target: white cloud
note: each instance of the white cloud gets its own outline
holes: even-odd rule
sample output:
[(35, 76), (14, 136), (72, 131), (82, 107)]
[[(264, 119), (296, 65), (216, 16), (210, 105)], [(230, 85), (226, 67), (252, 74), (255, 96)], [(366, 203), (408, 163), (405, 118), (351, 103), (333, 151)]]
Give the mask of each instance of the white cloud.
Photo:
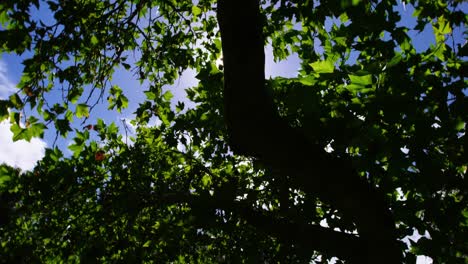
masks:
[(43, 158), (45, 154), (45, 150), (46, 144), (42, 139), (34, 138), (29, 142), (23, 140), (14, 142), (12, 141), (13, 134), (10, 130), (10, 124), (7, 122), (0, 122), (0, 163), (5, 163), (11, 166), (20, 168), (25, 171), (33, 169), (37, 161)]
[(9, 78), (7, 72), (7, 67), (5, 63), (1, 60), (0, 61), (0, 99), (4, 99), (8, 97), (10, 95), (16, 90), (16, 85)]
[[(5, 163), (11, 166), (19, 168), (23, 170), (29, 170), (33, 169), (37, 161), (41, 159), (45, 154), (45, 150), (46, 144), (43, 140), (36, 138), (33, 139), (29, 142), (23, 140), (15, 142), (12, 141), (13, 134), (10, 130), (10, 124), (5, 121), (0, 123), (0, 164)], [(16, 86), (13, 81), (11, 81), (8, 75), (6, 64), (0, 60), (0, 99), (5, 99), (16, 90)]]
[(432, 264), (433, 262), (432, 258), (425, 256), (417, 256), (417, 259), (416, 264)]

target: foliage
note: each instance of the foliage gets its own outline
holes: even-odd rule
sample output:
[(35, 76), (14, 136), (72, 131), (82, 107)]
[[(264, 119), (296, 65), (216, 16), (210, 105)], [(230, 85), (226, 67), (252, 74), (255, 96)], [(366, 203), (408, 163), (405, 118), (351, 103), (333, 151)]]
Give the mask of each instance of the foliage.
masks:
[[(53, 125), (59, 135), (66, 137), (70, 131), (75, 131), (74, 143), (69, 147), (74, 156), (66, 157), (58, 148), (50, 149), (32, 172), (20, 172), (4, 165), (0, 166), (0, 254), (3, 262), (168, 262), (304, 262), (322, 255), (324, 259), (332, 257), (299, 243), (300, 239), (282, 240), (277, 229), (285, 224), (319, 224), (325, 219), (329, 227), (352, 232), (356, 227), (332, 207), (300, 189), (287, 189), (287, 179), (281, 181), (269, 167), (254, 159), (233, 155), (227, 144), (228, 135), (223, 122), (222, 67), (215, 63), (222, 56), (214, 0), (186, 1), (80, 1), (7, 1), (0, 2), (0, 50), (24, 56), (24, 71), (16, 93), (0, 103), (0, 120), (10, 120), (15, 140), (41, 137), (48, 125)], [(333, 148), (333, 155), (350, 158), (356, 170), (384, 193), (394, 215), (399, 239), (412, 235), (415, 229), (419, 234), (429, 233), (430, 237), (402, 244), (406, 262), (414, 263), (415, 255), (425, 255), (440, 263), (465, 263), (468, 256), (467, 158), (466, 113), (467, 45), (455, 44), (453, 30), (465, 26), (468, 18), (458, 1), (408, 1), (415, 9), (416, 26), (402, 25), (400, 15), (394, 8), (400, 1), (285, 1), (272, 0), (263, 2), (264, 33), (272, 47), (275, 59), (282, 60), (295, 52), (301, 60), (301, 67), (296, 78), (277, 77), (267, 80), (280, 114), (290, 125), (303, 131), (310, 141)], [(147, 82), (146, 99), (139, 104), (133, 124), (138, 128), (131, 145), (126, 143), (116, 125), (99, 120), (83, 130), (73, 124), (93, 117), (93, 109), (106, 97), (109, 108), (120, 111), (127, 106), (131, 87), (117, 87), (111, 79), (117, 67), (135, 72), (142, 84)], [(187, 99), (196, 104), (194, 108), (186, 108), (184, 102), (175, 103), (170, 91), (163, 92), (163, 86), (174, 83), (185, 69), (196, 69), (198, 85), (187, 90)], [(423, 31), (430, 27), (436, 40), (427, 50), (417, 50), (409, 35), (413, 31)], [(48, 13), (50, 17), (33, 17), (37, 10)], [(285, 198), (289, 208), (280, 207)]]

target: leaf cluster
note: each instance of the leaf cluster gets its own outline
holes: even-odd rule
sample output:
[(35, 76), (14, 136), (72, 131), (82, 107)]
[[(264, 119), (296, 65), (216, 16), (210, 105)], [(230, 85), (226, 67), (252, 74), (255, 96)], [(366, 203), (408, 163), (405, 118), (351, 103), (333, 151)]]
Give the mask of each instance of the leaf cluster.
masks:
[[(215, 1), (204, 0), (196, 1), (17, 1), (0, 2), (0, 51), (23, 55), (24, 70), (16, 93), (0, 101), (0, 121), (9, 120), (15, 140), (42, 137), (47, 125), (53, 125), (58, 135), (66, 137), (70, 131), (75, 131), (70, 157), (57, 148), (47, 150), (45, 156), (31, 172), (21, 172), (5, 165), (0, 166), (0, 262), (189, 262), (296, 262), (325, 261), (333, 256), (321, 255), (302, 242), (313, 238), (279, 231), (326, 222), (330, 228), (353, 233), (355, 225), (333, 208), (302, 190), (290, 188), (287, 179), (279, 180), (272, 169), (258, 161), (233, 155), (227, 144), (227, 134), (223, 121), (223, 68), (220, 64), (221, 46), (215, 14)], [(401, 1), (283, 1), (262, 1), (264, 33), (277, 61), (296, 53), (301, 62), (297, 78), (276, 77), (266, 80), (281, 116), (313, 142), (330, 150), (332, 155), (349, 158), (357, 171), (386, 195), (397, 224), (398, 238), (409, 242), (401, 245), (407, 262), (414, 262), (416, 255), (425, 255), (440, 263), (465, 263), (468, 256), (467, 157), (467, 45), (455, 40), (454, 30), (465, 27), (468, 19), (459, 1), (405, 1), (414, 8), (415, 26), (401, 24), (401, 14), (394, 8)], [(118, 67), (132, 72), (148, 88), (135, 113), (136, 134), (129, 144), (116, 125), (98, 120), (86, 130), (74, 127), (77, 119), (86, 120), (93, 117), (93, 109), (107, 98), (107, 108), (119, 111), (129, 106), (127, 95), (140, 87), (119, 87), (113, 83), (112, 77)], [(186, 69), (196, 70), (198, 84), (186, 90), (187, 101), (177, 103), (168, 89)], [(424, 50), (418, 50), (411, 36), (428, 28), (432, 30), (435, 42)], [(407, 239), (415, 232), (430, 235), (417, 240)], [(30, 15), (44, 9), (48, 9), (46, 18)]]

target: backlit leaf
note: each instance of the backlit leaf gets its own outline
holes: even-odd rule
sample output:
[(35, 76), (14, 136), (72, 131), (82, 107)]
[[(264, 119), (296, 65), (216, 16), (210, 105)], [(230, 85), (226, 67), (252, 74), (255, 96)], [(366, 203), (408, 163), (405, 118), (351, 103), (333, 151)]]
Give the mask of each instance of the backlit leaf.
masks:
[(310, 65), (316, 73), (333, 73), (335, 68), (333, 62), (328, 60), (324, 60), (326, 61), (318, 61), (310, 64)]
[(78, 104), (76, 107), (76, 114), (77, 118), (89, 117), (89, 106), (85, 104)]

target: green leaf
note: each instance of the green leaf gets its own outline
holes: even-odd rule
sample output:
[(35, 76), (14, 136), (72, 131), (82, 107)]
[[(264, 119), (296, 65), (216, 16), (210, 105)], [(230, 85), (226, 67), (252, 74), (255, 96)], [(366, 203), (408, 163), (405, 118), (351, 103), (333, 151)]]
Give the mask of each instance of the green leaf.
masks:
[(445, 61), (445, 54), (444, 54), (447, 48), (446, 49), (446, 44), (443, 42), (442, 42), (437, 45), (438, 46), (433, 47), (433, 52), (431, 53), (442, 61)]
[(147, 99), (150, 100), (155, 100), (156, 98), (156, 94), (154, 92), (148, 91), (143, 92), (145, 93)]
[(83, 88), (79, 87), (80, 88), (74, 88), (69, 92), (67, 97), (68, 99), (72, 104), (76, 104), (78, 100), (81, 96), (83, 92)]
[(387, 64), (387, 68), (390, 68), (398, 64), (402, 59), (402, 57), (400, 53), (397, 53)]
[(202, 178), (202, 183), (204, 187), (208, 187), (211, 184), (212, 180), (210, 176), (208, 175), (204, 175)]
[(75, 158), (79, 156), (79, 155), (82, 151), (84, 147), (84, 145), (82, 144), (72, 144), (68, 146), (68, 149), (72, 151), (73, 155)]
[(314, 76), (308, 75), (310, 76), (303, 77), (298, 79), (299, 82), (304, 85), (311, 86), (315, 84), (316, 84), (317, 80)]
[(363, 76), (348, 74), (350, 75), (348, 75), (351, 81), (351, 84), (362, 86), (364, 86), (364, 87), (372, 84), (372, 75), (368, 74), (369, 75), (361, 75)]
[(46, 149), (46, 156), (49, 156), (53, 161), (58, 162), (63, 156), (63, 154), (61, 150), (57, 147), (56, 146), (53, 150), (51, 149)]
[(333, 62), (329, 60), (324, 60), (326, 61), (319, 61), (312, 63), (310, 63), (310, 65), (316, 73), (333, 73), (334, 71), (334, 66)]
[(20, 113), (16, 112), (10, 112), (10, 123), (20, 124), (18, 123), (20, 123)]
[(214, 42), (216, 47), (218, 51), (221, 51), (222, 50), (222, 46), (221, 39), (217, 38), (218, 39), (214, 39), (213, 42)]
[(78, 104), (76, 107), (76, 114), (77, 118), (89, 117), (89, 106), (85, 104)]
[(119, 132), (119, 127), (113, 122), (108, 126), (107, 127), (107, 134), (112, 137), (116, 137)]
[(405, 38), (400, 44), (401, 49), (404, 51), (409, 51), (412, 47), (411, 40), (409, 38)]
[(11, 179), (11, 177), (7, 175), (0, 175), (0, 188), (4, 188), (6, 185)]
[(192, 7), (192, 14), (195, 16), (199, 16), (202, 12), (202, 11), (198, 6), (194, 5)]
[(106, 126), (103, 120), (104, 119), (98, 118), (97, 121), (97, 123), (95, 127), (96, 130), (101, 130), (105, 128)]
[(122, 94), (122, 90), (119, 86), (115, 85), (113, 85), (110, 90), (110, 92), (109, 90), (110, 94), (117, 97), (118, 95)]
[(344, 23), (349, 21), (349, 17), (348, 17), (347, 13), (343, 13), (339, 16), (340, 22)]
[(122, 65), (126, 70), (130, 70), (131, 69), (131, 65), (127, 63), (122, 63)]
[(6, 10), (2, 10), (1, 12), (0, 10), (0, 24), (3, 28), (9, 20), (8, 14)]
[(460, 131), (464, 129), (465, 127), (465, 122), (463, 120), (459, 119), (456, 122), (455, 126), (455, 130), (458, 131)]
[(70, 130), (71, 132), (72, 130), (70, 125), (70, 121), (66, 119), (57, 119), (55, 123), (55, 127), (62, 136), (66, 136)]
[(38, 137), (43, 138), (44, 131), (47, 127), (42, 123), (35, 123), (30, 126), (29, 129), (28, 129), (32, 137)]
[(27, 131), (29, 130), (21, 128), (18, 124), (15, 123), (11, 125), (10, 130), (13, 134), (13, 141), (23, 140), (30, 141), (31, 139), (31, 134)]
[(117, 126), (113, 121), (107, 128), (108, 133), (113, 134), (117, 134), (118, 132), (118, 128)]
[(10, 103), (9, 101), (5, 100), (0, 100), (0, 122), (8, 118), (9, 114), (8, 110)]
[(99, 42), (97, 37), (94, 35), (92, 36), (91, 37), (91, 44), (94, 45), (98, 44), (98, 42)]
[(165, 125), (168, 126), (170, 125), (170, 122), (168, 116), (165, 112), (166, 111), (161, 111), (161, 110), (158, 112), (158, 116)]
[(186, 107), (185, 106), (184, 102), (181, 102), (179, 101), (176, 106), (176, 112), (178, 113), (182, 111), (184, 111), (182, 110)]
[(124, 109), (128, 107), (128, 99), (125, 95), (121, 94), (116, 98), (115, 103), (117, 107), (117, 110), (119, 113)]
[(143, 248), (148, 248), (151, 244), (151, 240), (149, 240), (144, 243)]
[(1, 167), (0, 165), (0, 188), (4, 188), (6, 185), (11, 179), (11, 171), (9, 171), (7, 167), (2, 165)]
[(21, 99), (17, 93), (13, 93), (15, 94), (12, 94), (9, 98), (10, 101), (12, 106), (17, 109), (21, 109), (23, 106), (24, 105)]
[(436, 35), (436, 38), (437, 42), (445, 40), (443, 35), (444, 35), (452, 33), (452, 28), (449, 21), (443, 16), (439, 16), (441, 17), (438, 17), (437, 22), (433, 25), (433, 29)]
[(173, 95), (169, 89), (168, 91), (167, 91), (163, 94), (163, 98), (166, 102), (170, 102), (170, 101), (173, 97)]

